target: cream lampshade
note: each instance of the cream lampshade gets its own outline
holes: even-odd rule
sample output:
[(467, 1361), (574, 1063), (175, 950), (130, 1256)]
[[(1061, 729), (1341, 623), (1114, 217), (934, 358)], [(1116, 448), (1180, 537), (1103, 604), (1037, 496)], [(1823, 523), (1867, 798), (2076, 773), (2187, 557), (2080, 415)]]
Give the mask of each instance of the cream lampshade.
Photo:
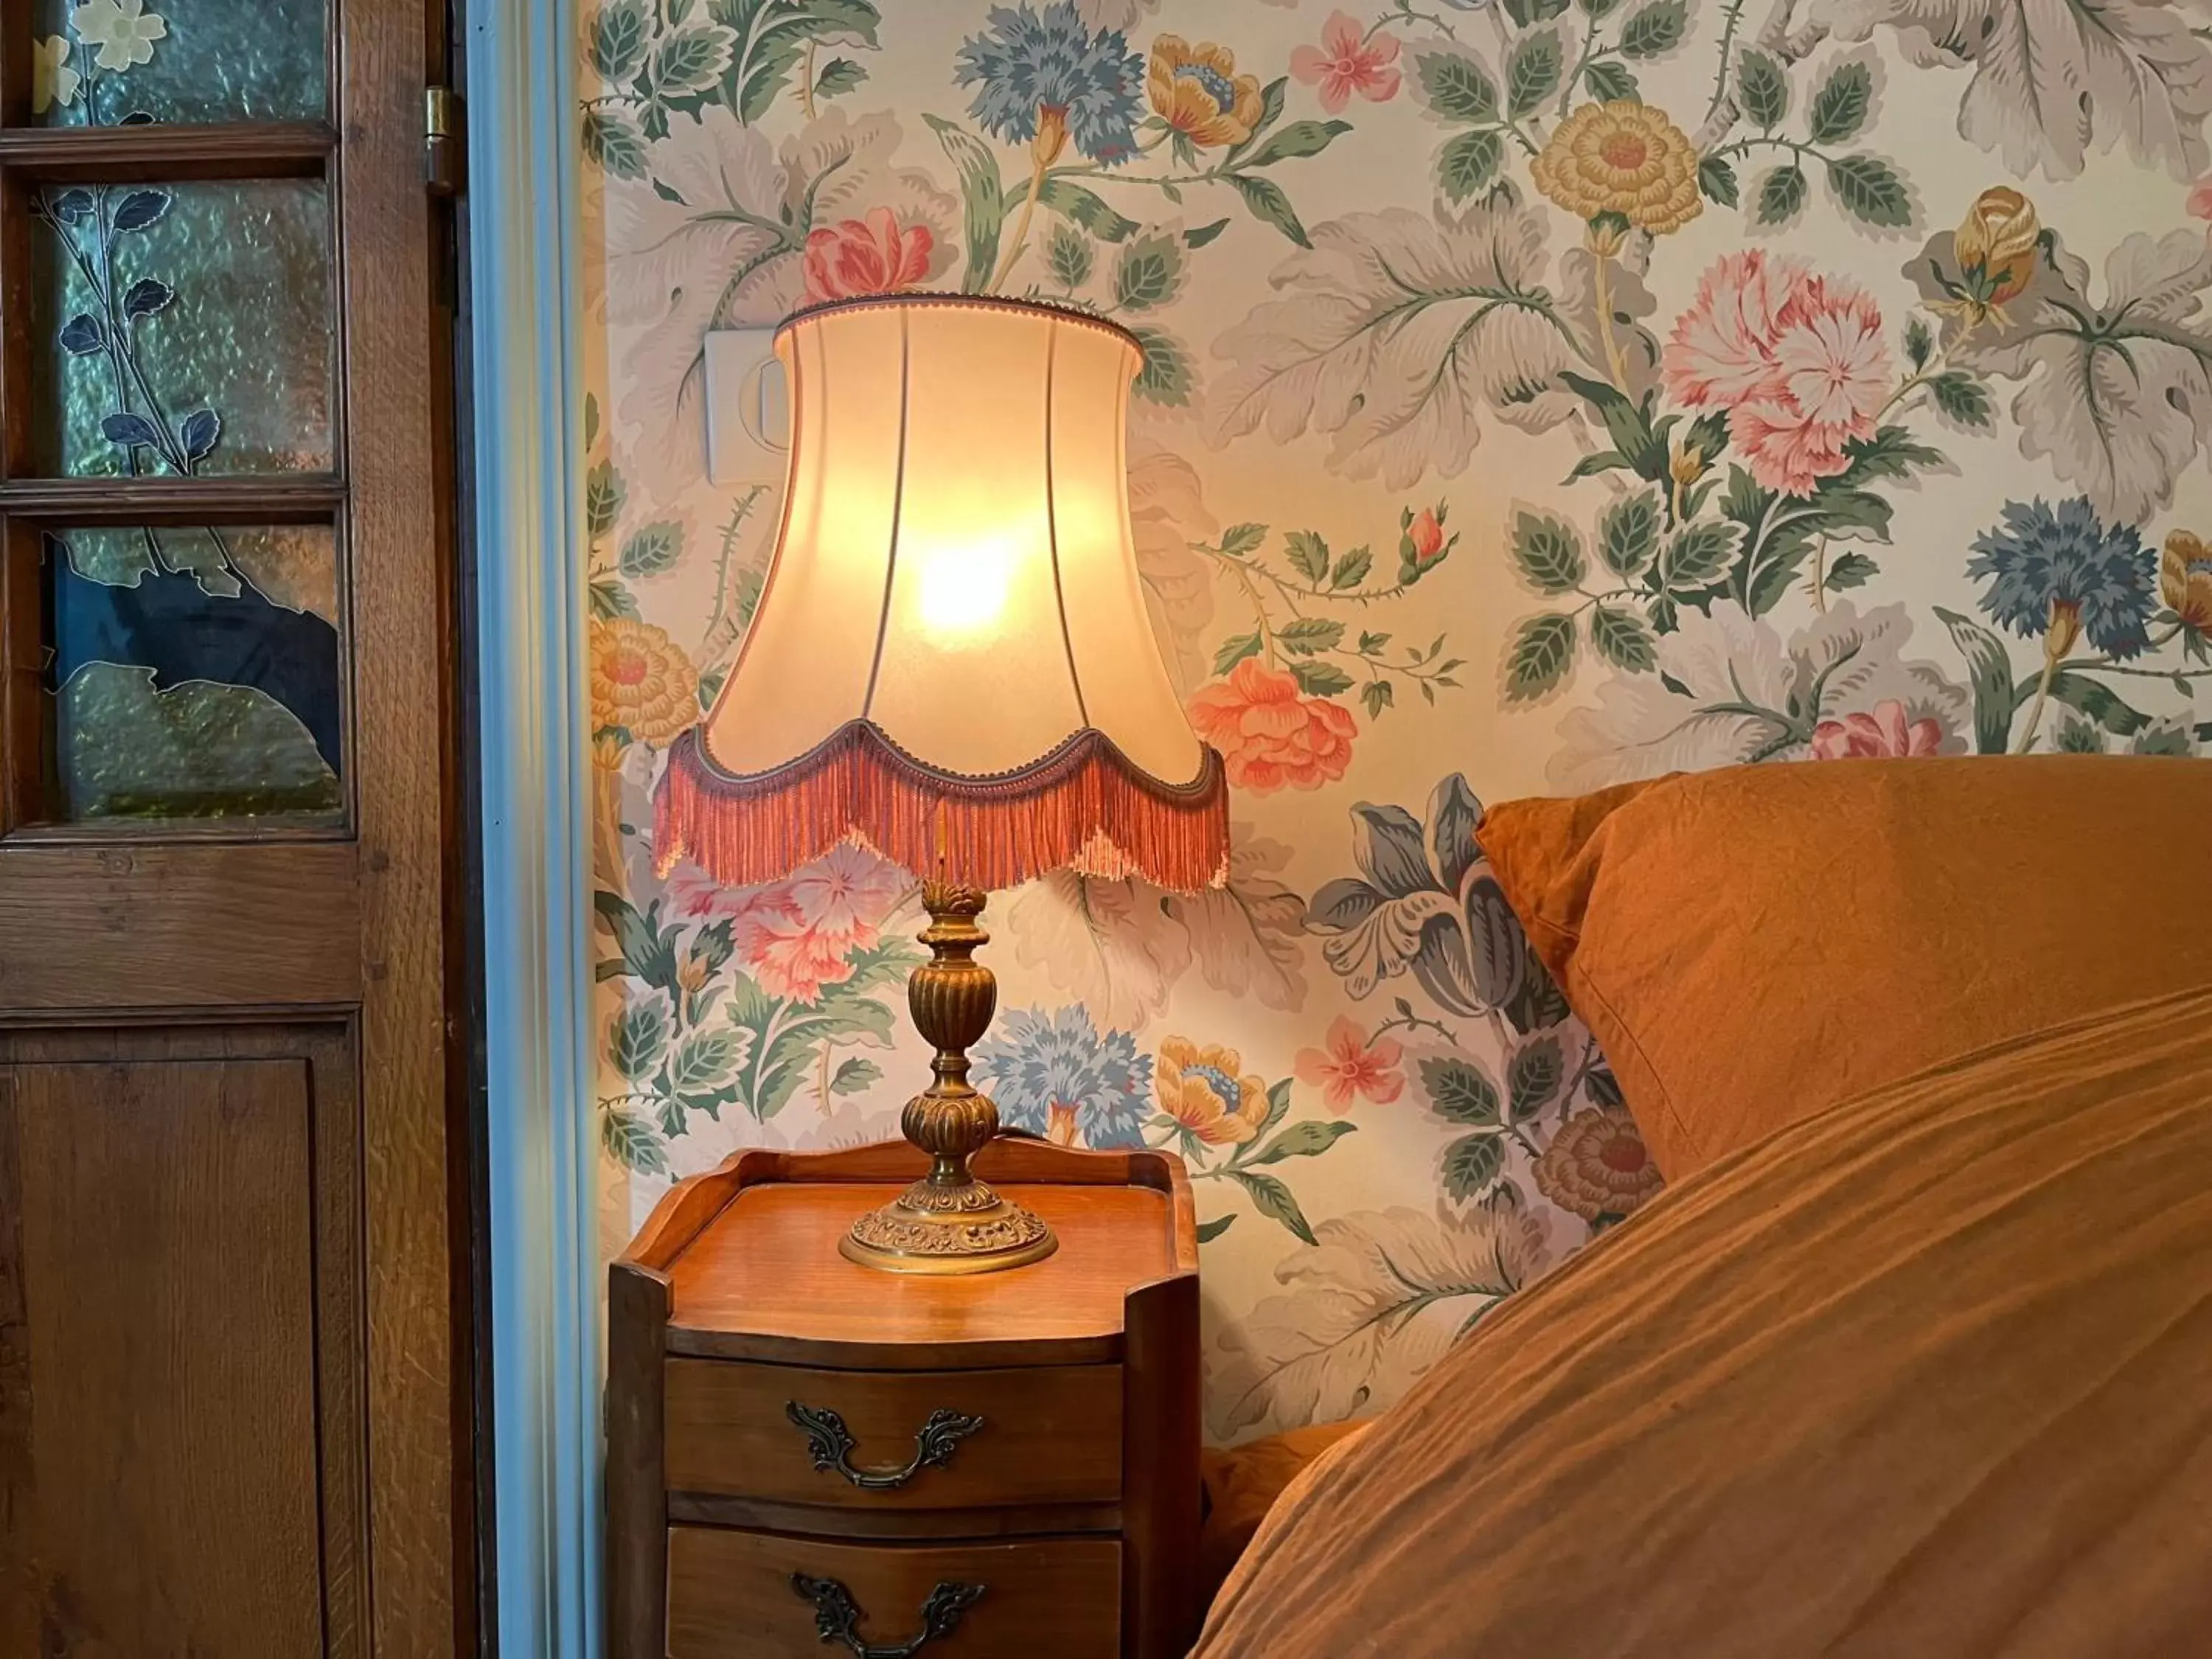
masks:
[(703, 725), (673, 746), (656, 801), (657, 854), (664, 868), (686, 856), (732, 886), (770, 882), (846, 840), (860, 842), (923, 878), (934, 961), (916, 970), (908, 995), (919, 1026), (939, 1049), (936, 1084), (907, 1108), (906, 1133), (935, 1158), (932, 1175), (893, 1206), (857, 1223), (846, 1252), (880, 1267), (942, 1272), (1010, 1265), (1050, 1250), (1043, 1224), (971, 1177), (966, 1159), (996, 1132), (996, 1108), (966, 1084), (966, 1049), (987, 1028), (996, 994), (988, 969), (972, 961), (983, 893), (1062, 867), (1188, 890), (1219, 884), (1227, 871), (1225, 796), (1219, 760), (1194, 734), (1175, 694), (1146, 609), (1129, 526), (1126, 488), (1126, 398), (1143, 356), (1134, 337), (1105, 320), (1048, 306), (980, 297), (903, 294), (802, 311), (780, 329), (775, 347), (788, 376), (793, 422), (782, 520), (767, 583), (737, 664)]

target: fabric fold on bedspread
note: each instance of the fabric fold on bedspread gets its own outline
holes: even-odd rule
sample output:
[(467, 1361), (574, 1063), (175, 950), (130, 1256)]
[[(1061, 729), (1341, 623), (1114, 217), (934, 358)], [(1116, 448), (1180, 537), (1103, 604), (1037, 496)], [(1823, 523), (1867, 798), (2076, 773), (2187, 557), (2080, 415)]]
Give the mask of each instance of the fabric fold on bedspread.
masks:
[(1215, 1602), (1195, 1659), (1722, 1659), (1829, 1655), (1863, 1659), (2119, 1659), (2212, 1652), (2212, 987), (2021, 1038), (1836, 1107), (1710, 1167), (1498, 1312), (1365, 1434), (1285, 1493)]

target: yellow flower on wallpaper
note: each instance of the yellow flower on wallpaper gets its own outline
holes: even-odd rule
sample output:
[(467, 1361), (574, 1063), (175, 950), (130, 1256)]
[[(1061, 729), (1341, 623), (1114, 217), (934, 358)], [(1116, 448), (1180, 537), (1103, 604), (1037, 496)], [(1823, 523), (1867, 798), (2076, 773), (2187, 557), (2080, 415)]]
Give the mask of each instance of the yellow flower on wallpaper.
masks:
[(2163, 600), (2176, 613), (2187, 629), (2198, 635), (2212, 635), (2212, 551), (2196, 533), (2175, 530), (2165, 539), (2160, 564), (2160, 591)]
[(1201, 149), (1231, 146), (1248, 140), (1262, 113), (1263, 94), (1256, 76), (1237, 74), (1234, 54), (1227, 48), (1206, 41), (1193, 46), (1174, 34), (1162, 34), (1154, 40), (1147, 72), (1147, 91), (1151, 106), (1173, 128)]
[(665, 746), (697, 722), (700, 715), (697, 672), (684, 653), (660, 627), (623, 617), (590, 623), (592, 721), (595, 732), (617, 728), (629, 732), (632, 740)]
[(1698, 216), (1703, 206), (1697, 183), (1698, 155), (1686, 137), (1659, 108), (1640, 103), (1625, 100), (1582, 106), (1560, 124), (1529, 165), (1535, 186), (1549, 199), (1588, 222), (1609, 214), (1655, 234), (1672, 233)]
[(1251, 1140), (1257, 1133), (1269, 1109), (1266, 1086), (1261, 1077), (1242, 1073), (1243, 1060), (1237, 1050), (1213, 1044), (1200, 1048), (1182, 1036), (1169, 1036), (1161, 1044), (1155, 1067), (1156, 1096), (1160, 1108), (1197, 1139), (1210, 1145), (1240, 1144)]
[(1983, 190), (1956, 233), (1954, 249), (1961, 268), (1961, 276), (1980, 316), (2002, 316), (2000, 307), (2024, 292), (2033, 278), (2036, 252), (2043, 232), (2033, 204), (2019, 191), (2006, 185)]

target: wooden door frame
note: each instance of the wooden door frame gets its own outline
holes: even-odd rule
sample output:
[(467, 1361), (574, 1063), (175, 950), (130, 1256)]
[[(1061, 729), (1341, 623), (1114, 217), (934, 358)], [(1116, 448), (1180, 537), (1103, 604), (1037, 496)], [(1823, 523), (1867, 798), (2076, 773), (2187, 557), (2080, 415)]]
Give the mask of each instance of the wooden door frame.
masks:
[(581, 170), (576, 130), (580, 0), (465, 0), (478, 683), (490, 1354), (492, 1599), (498, 1651), (509, 1659), (596, 1659), (600, 1651), (603, 1272), (597, 1249), (597, 1170), (590, 1018), (590, 776), (584, 582)]

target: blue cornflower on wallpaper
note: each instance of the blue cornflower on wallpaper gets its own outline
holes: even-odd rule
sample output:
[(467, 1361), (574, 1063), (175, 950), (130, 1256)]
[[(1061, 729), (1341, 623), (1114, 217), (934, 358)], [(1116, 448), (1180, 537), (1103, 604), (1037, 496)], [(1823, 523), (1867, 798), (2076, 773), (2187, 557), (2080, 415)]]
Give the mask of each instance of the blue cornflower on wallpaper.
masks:
[(967, 40), (957, 56), (956, 82), (978, 88), (969, 112), (986, 129), (1009, 143), (1036, 143), (1047, 166), (1069, 137), (1089, 159), (1109, 167), (1133, 156), (1146, 62), (1118, 29), (1092, 31), (1085, 23), (1072, 0), (1056, 0), (1046, 6), (994, 7), (986, 31)]
[(2045, 637), (2048, 654), (2063, 659), (2081, 635), (2100, 652), (2122, 660), (2139, 655), (2151, 645), (2147, 623), (2154, 602), (2154, 556), (2130, 525), (2105, 526), (2087, 498), (2074, 497), (2052, 508), (2039, 498), (2030, 503), (2008, 502), (2002, 510), (2002, 525), (1974, 538), (1967, 574), (1989, 583), (1979, 606), (2002, 625), (2025, 638)]
[(1130, 1033), (1110, 1030), (1101, 1035), (1085, 1006), (1076, 1003), (1055, 1009), (1006, 1010), (973, 1056), (975, 1073), (989, 1087), (1005, 1125), (1045, 1137), (1058, 1144), (1100, 1149), (1143, 1146), (1141, 1126), (1149, 1113), (1151, 1055), (1139, 1052)]

